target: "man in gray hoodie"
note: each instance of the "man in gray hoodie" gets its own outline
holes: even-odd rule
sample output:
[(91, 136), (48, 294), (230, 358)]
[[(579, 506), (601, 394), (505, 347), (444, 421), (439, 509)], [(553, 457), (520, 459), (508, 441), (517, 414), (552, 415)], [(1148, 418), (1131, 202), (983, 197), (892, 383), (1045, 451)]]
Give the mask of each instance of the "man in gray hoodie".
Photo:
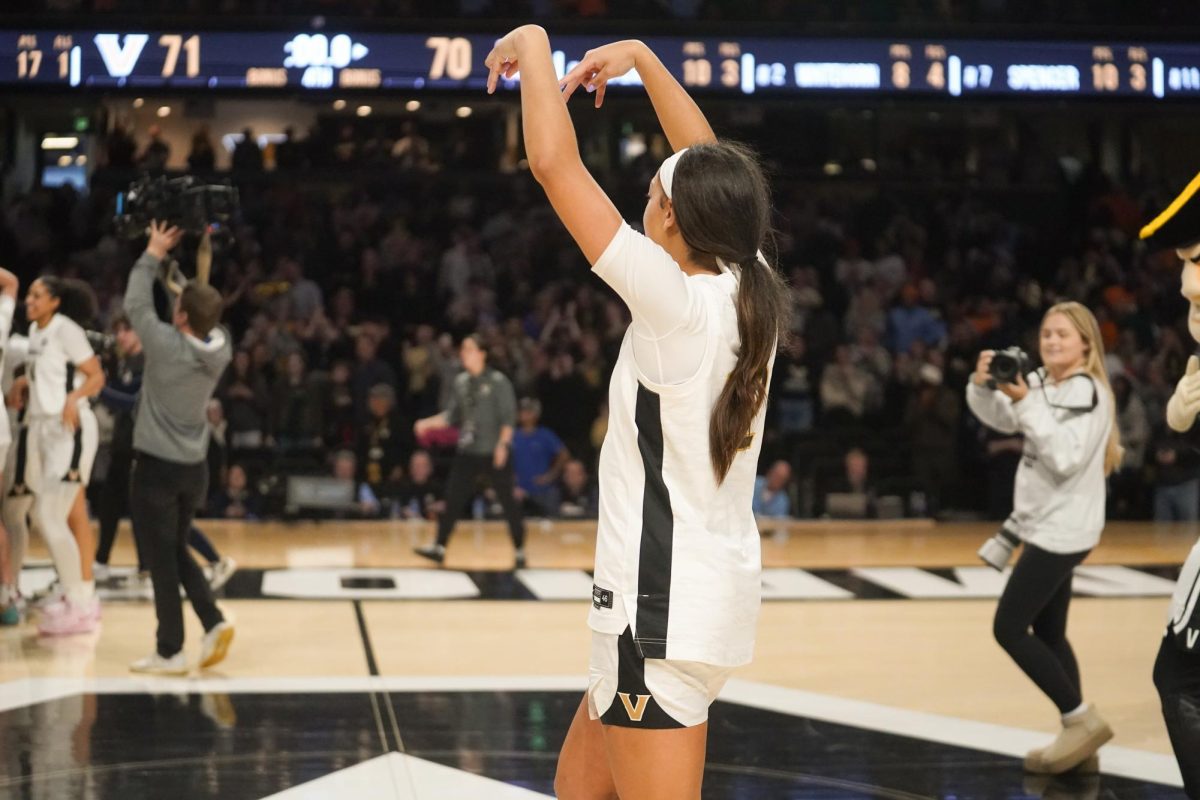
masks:
[(182, 230), (155, 221), (151, 226), (149, 244), (131, 272), (124, 300), (124, 310), (142, 342), (145, 361), (142, 388), (135, 411), (134, 442), (135, 460), (131, 485), (131, 518), (138, 537), (144, 541), (151, 572), (158, 623), (156, 652), (130, 665), (133, 672), (167, 675), (185, 675), (189, 669), (183, 654), (184, 630), (179, 585), (183, 586), (205, 630), (199, 667), (213, 666), (224, 658), (235, 631), (216, 605), (208, 583), (187, 549), (187, 535), (196, 508), (206, 493), (208, 474), (206, 458), (210, 433), (206, 415), (207, 404), (233, 353), (229, 336), (218, 324), (222, 308), (221, 294), (207, 284), (189, 281), (175, 301), (171, 324), (160, 320), (154, 308), (153, 287), (161, 264), (182, 237)]

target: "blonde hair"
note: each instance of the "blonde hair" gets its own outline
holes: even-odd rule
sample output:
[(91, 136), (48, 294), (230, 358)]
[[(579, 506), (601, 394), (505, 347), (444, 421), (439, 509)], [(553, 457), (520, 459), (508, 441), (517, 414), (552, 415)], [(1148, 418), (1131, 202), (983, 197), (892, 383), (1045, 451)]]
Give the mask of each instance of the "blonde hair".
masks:
[(1047, 310), (1043, 318), (1043, 322), (1053, 314), (1060, 314), (1067, 318), (1080, 334), (1085, 347), (1084, 371), (1098, 383), (1108, 395), (1112, 412), (1110, 431), (1106, 447), (1104, 463), (1104, 473), (1107, 477), (1119, 467), (1125, 451), (1121, 444), (1115, 400), (1105, 367), (1105, 351), (1098, 322), (1090, 310), (1079, 302), (1069, 301), (1056, 304)]

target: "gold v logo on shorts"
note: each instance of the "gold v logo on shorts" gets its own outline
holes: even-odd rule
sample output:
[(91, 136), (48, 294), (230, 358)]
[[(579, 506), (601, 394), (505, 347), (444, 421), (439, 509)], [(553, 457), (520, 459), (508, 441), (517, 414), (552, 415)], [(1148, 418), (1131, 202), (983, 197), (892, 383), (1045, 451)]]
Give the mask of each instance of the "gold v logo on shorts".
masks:
[(617, 692), (624, 706), (631, 721), (637, 722), (641, 721), (647, 707), (650, 695), (636, 695), (637, 699), (636, 703), (631, 702), (629, 693)]

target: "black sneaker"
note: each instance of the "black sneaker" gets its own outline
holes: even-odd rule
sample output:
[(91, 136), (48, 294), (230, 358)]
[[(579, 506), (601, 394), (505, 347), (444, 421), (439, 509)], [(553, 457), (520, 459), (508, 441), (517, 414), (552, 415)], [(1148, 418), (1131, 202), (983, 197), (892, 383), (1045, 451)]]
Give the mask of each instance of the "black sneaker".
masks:
[(415, 553), (440, 565), (444, 562), (445, 554), (445, 547), (437, 544), (413, 548)]
[(515, 550), (515, 569), (526, 569), (526, 554), (523, 547)]

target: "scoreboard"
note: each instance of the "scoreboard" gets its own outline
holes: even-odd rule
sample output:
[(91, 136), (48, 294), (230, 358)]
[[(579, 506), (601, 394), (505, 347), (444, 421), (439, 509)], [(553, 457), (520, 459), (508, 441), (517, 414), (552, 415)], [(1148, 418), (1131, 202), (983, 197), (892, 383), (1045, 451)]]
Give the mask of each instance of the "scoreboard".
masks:
[[(1200, 97), (1200, 44), (1178, 43), (851, 39), (760, 37), (651, 37), (644, 39), (682, 84), (697, 91), (728, 95), (829, 93), (963, 97), (967, 95), (1143, 98), (1149, 100)], [(389, 91), (483, 89), (487, 74), (482, 62), (497, 36), (477, 33), (296, 33), (196, 31), (0, 30), (0, 86), (67, 89), (229, 89), (364, 90)], [(555, 65), (561, 75), (588, 51), (611, 37), (566, 35), (552, 37)], [(613, 84), (639, 84), (635, 72)]]

